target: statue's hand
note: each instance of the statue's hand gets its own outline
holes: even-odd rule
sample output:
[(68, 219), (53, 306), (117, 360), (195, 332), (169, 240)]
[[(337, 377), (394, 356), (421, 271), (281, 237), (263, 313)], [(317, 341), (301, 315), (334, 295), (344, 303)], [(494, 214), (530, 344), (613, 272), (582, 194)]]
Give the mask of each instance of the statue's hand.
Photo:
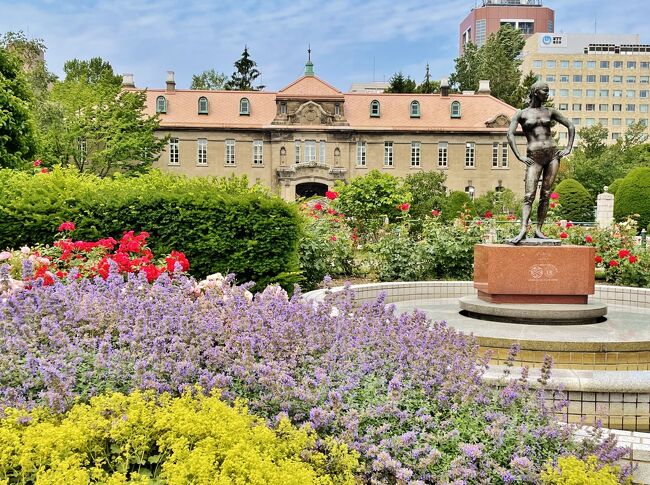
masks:
[(528, 166), (532, 166), (535, 162), (532, 158), (528, 157), (525, 157), (521, 159), (522, 162)]
[(571, 153), (571, 149), (569, 148), (565, 148), (565, 149), (557, 151), (555, 157), (559, 159), (564, 157), (570, 154)]

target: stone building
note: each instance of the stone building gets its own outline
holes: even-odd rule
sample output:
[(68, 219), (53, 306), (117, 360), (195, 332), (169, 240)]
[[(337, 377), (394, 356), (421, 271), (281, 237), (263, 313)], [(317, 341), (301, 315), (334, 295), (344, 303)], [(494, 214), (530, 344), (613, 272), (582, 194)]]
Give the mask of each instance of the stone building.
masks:
[[(263, 183), (286, 200), (323, 193), (338, 180), (346, 181), (375, 169), (402, 177), (418, 171), (440, 170), (447, 174), (447, 190), (464, 190), (472, 196), (507, 187), (521, 194), (523, 190), (524, 165), (514, 158), (507, 144), (505, 134), (515, 109), (490, 95), (488, 82), (484, 82), (476, 94), (452, 94), (444, 84), (440, 94), (344, 93), (314, 75), (312, 63), (308, 62), (303, 76), (277, 92), (257, 91), (204, 91), (176, 89), (173, 74), (169, 71), (166, 89), (147, 89), (147, 114), (159, 113), (161, 121), (160, 136), (170, 135), (167, 148), (156, 163), (157, 167), (172, 173), (221, 176), (246, 175), (250, 181)], [(135, 89), (132, 76), (126, 75), (124, 89)]]

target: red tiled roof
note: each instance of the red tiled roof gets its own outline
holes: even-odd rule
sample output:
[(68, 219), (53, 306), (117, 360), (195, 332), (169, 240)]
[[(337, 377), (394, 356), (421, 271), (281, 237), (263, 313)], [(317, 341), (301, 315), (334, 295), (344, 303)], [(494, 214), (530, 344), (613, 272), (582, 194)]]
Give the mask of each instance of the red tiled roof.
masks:
[[(340, 130), (361, 129), (365, 130), (460, 131), (492, 131), (496, 128), (488, 128), (485, 123), (502, 113), (510, 118), (515, 112), (515, 108), (489, 95), (481, 94), (468, 95), (452, 94), (447, 97), (435, 94), (342, 93), (315, 76), (303, 76), (279, 92), (255, 91), (214, 91), (180, 90), (173, 92), (152, 89), (147, 91), (147, 114), (155, 114), (156, 97), (163, 95), (167, 100), (167, 112), (161, 115), (161, 128), (262, 128), (270, 126), (277, 114), (276, 99), (339, 99), (343, 102), (344, 114), (350, 126), (326, 126), (318, 127), (328, 130)], [(205, 95), (209, 104), (209, 115), (198, 115), (198, 99)], [(450, 106), (455, 99), (461, 103), (461, 118), (450, 118)], [(243, 96), (250, 100), (250, 115), (240, 115), (239, 104)], [(370, 103), (374, 100), (380, 101), (380, 117), (370, 118)], [(410, 107), (413, 100), (420, 102), (421, 117), (410, 118)], [(277, 129), (297, 127), (295, 125), (279, 125)]]
[(309, 98), (309, 99), (333, 97), (340, 98), (344, 95), (340, 91), (319, 78), (315, 76), (303, 76), (282, 89), (278, 93), (278, 97), (290, 97)]

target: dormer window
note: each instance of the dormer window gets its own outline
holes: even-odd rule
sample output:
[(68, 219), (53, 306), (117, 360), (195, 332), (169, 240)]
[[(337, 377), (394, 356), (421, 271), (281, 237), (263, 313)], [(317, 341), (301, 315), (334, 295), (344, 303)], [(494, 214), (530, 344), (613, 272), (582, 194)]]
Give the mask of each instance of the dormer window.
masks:
[(203, 114), (207, 115), (208, 113), (208, 102), (207, 97), (203, 96), (199, 98), (198, 103), (198, 114)]
[(373, 100), (370, 105), (370, 117), (380, 117), (380, 104), (378, 100)]
[(156, 100), (156, 113), (166, 113), (167, 107), (166, 98), (163, 96), (158, 96)]
[(334, 112), (335, 116), (340, 116), (341, 114), (341, 107), (340, 103), (336, 103), (334, 107)]
[(287, 103), (285, 102), (280, 102), (280, 114), (286, 114), (287, 112)]
[(451, 118), (461, 118), (461, 105), (459, 101), (453, 101), (451, 104)]
[(415, 100), (411, 102), (410, 109), (410, 117), (413, 118), (419, 118), (421, 114), (420, 111), (420, 103)]
[(240, 103), (240, 115), (250, 115), (250, 103), (248, 99), (249, 98), (241, 98)]

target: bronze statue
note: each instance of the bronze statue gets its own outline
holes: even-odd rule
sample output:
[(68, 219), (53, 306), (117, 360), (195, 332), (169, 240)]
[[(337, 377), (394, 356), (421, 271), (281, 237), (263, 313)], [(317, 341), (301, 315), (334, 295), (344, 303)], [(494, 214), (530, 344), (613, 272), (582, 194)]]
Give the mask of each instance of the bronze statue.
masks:
[[(525, 189), (524, 203), (522, 208), (521, 229), (516, 237), (507, 242), (517, 244), (526, 238), (526, 233), (540, 177), (542, 178), (535, 234), (537, 238), (548, 239), (541, 231), (548, 211), (551, 188), (555, 180), (559, 166), (560, 159), (571, 152), (575, 136), (575, 127), (564, 115), (554, 108), (548, 108), (543, 105), (549, 97), (549, 88), (546, 83), (539, 81), (531, 86), (529, 106), (517, 112), (512, 119), (507, 135), (509, 145), (518, 160), (526, 164)], [(554, 120), (568, 128), (568, 145), (562, 150), (558, 150), (551, 134), (551, 124)], [(519, 123), (527, 140), (527, 152), (525, 157), (521, 156), (515, 141), (515, 132)]]

